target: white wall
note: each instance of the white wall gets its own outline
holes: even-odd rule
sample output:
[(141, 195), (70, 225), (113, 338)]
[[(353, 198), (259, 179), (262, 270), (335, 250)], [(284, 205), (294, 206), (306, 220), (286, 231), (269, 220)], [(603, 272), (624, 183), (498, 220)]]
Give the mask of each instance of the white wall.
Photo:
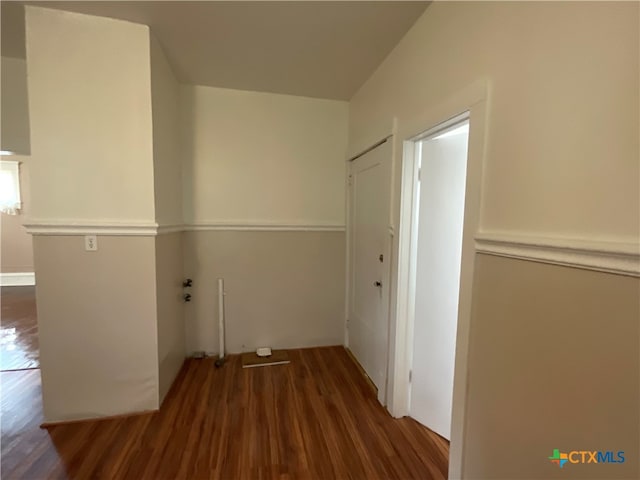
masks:
[[(396, 116), (399, 128), (437, 109), (478, 80), (486, 79), (490, 86), (485, 144), (480, 229), (518, 235), (567, 239), (568, 244), (601, 240), (638, 245), (640, 222), (639, 72), (640, 67), (638, 3), (582, 2), (434, 2), (350, 102), (350, 152), (361, 150)], [(602, 371), (616, 371), (620, 348), (628, 359), (637, 358), (637, 282), (623, 277), (614, 281), (626, 284), (620, 294), (608, 287), (608, 275), (550, 266), (526, 273), (516, 260), (501, 260), (509, 265), (499, 270), (494, 259), (491, 267), (476, 273), (469, 345), (468, 414), (465, 441), (453, 439), (452, 454), (464, 453), (463, 477), (468, 478), (549, 478), (569, 472), (548, 470), (548, 464), (529, 461), (532, 456), (546, 458), (542, 446), (561, 438), (566, 449), (598, 444), (592, 431), (620, 431), (619, 448), (637, 453), (637, 429), (634, 437), (624, 418), (635, 421), (638, 411), (620, 403), (604, 390), (588, 391), (600, 399), (581, 412), (582, 418), (598, 419), (596, 424), (561, 415), (549, 420), (548, 410), (537, 409), (534, 391), (524, 385), (546, 385), (545, 398), (557, 401), (557, 411), (572, 412), (572, 405), (582, 405), (585, 394), (582, 386), (570, 389), (562, 379), (567, 370), (550, 371), (543, 355), (549, 346), (554, 350), (553, 359), (589, 358), (593, 343), (567, 340), (559, 352), (547, 329), (529, 328), (539, 315), (518, 315), (528, 307), (523, 298), (553, 298), (554, 318), (562, 332), (584, 327), (581, 337), (596, 338), (601, 325), (593, 319), (581, 322), (591, 312), (574, 307), (578, 290), (588, 297), (601, 296), (602, 316), (615, 315), (617, 332), (635, 340), (619, 346), (607, 341), (597, 347)], [(623, 387), (625, 398), (637, 402), (638, 363), (629, 363), (630, 382)], [(528, 332), (517, 348), (501, 328), (506, 321), (511, 328)], [(628, 463), (618, 472), (607, 470), (604, 476), (637, 475), (637, 463)], [(512, 274), (507, 291), (492, 280), (503, 272)], [(553, 296), (547, 285), (564, 285), (567, 296)], [(506, 412), (499, 425), (481, 419), (492, 419), (495, 411)], [(491, 395), (510, 399), (497, 411)], [(491, 301), (476, 305), (476, 291)], [(527, 442), (513, 442), (527, 431)], [(587, 477), (590, 471), (574, 471), (578, 477)], [(614, 421), (607, 411), (619, 412)], [(451, 475), (460, 475), (459, 464)]]
[(0, 136), (1, 150), (10, 151), (24, 155), (28, 155), (30, 150), (30, 138), (29, 115), (27, 88), (27, 69), (26, 60), (19, 58), (3, 57), (0, 64), (1, 76), (1, 121)]
[(375, 73), (352, 99), (350, 106), (350, 151), (380, 123), (396, 115), (400, 122), (422, 111), (428, 110), (479, 78), (487, 78), (491, 83), (489, 128), (482, 215), (482, 226), (488, 229), (543, 233), (568, 236), (611, 237), (632, 241), (637, 238), (640, 226), (638, 140), (639, 68), (638, 3), (584, 2), (434, 2)]
[(344, 225), (344, 163), (346, 151), (348, 106), (347, 102), (206, 87), (182, 86), (185, 166), (185, 218), (187, 222), (298, 224)]
[(32, 206), (30, 214), (34, 221), (69, 220), (77, 222), (94, 222), (98, 220), (120, 222), (154, 222), (151, 96), (150, 87), (149, 30), (146, 26), (103, 18), (28, 6), (26, 10), (26, 29), (32, 146), (31, 170)]

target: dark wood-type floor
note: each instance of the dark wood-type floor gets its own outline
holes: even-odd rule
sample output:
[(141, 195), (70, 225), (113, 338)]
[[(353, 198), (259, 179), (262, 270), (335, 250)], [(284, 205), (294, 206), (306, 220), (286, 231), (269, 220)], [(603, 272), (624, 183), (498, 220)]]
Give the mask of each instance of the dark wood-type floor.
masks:
[(35, 294), (35, 286), (25, 286), (21, 287), (1, 287), (0, 292), (1, 315), (0, 324), (0, 371), (35, 368), (39, 367), (39, 352)]
[(448, 443), (410, 418), (394, 419), (380, 406), (359, 370), (341, 346), (289, 351), (291, 364), (242, 370), (239, 356), (231, 356), (221, 369), (216, 370), (211, 359), (187, 361), (159, 412), (125, 418), (58, 425), (45, 430), (37, 428), (41, 420), (39, 370), (1, 373), (2, 389), (2, 478), (39, 479), (44, 478), (107, 479), (283, 479), (304, 478), (327, 479), (358, 479), (395, 478), (444, 479), (447, 475)]

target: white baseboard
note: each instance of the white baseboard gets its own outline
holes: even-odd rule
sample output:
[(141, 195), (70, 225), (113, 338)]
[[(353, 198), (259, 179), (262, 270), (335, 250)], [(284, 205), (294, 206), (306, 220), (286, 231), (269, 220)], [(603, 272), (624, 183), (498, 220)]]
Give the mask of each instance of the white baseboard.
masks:
[(35, 285), (35, 272), (21, 272), (19, 273), (0, 273), (0, 286), (31, 286)]

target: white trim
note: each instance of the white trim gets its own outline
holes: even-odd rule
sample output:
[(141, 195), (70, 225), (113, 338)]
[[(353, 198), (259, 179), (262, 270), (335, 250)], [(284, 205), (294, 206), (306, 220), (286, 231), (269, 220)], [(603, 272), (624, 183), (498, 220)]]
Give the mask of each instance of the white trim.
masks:
[(391, 120), (384, 119), (377, 122), (366, 131), (368, 132), (360, 132), (360, 134), (352, 132), (349, 141), (349, 145), (346, 157), (347, 162), (356, 157), (362, 154), (381, 140), (390, 137), (396, 133), (396, 119), (392, 118)]
[(185, 231), (185, 225), (181, 224), (170, 224), (166, 225), (158, 225), (157, 230), (157, 235), (168, 234), (173, 233), (177, 233)]
[(19, 273), (0, 273), (0, 286), (6, 287), (11, 286), (31, 286), (35, 285), (35, 272), (21, 272)]
[(283, 224), (226, 222), (228, 223), (206, 222), (191, 224), (175, 224), (159, 225), (155, 223), (135, 222), (123, 222), (101, 221), (90, 222), (69, 220), (35, 220), (31, 219), (24, 223), (27, 233), (34, 235), (57, 235), (66, 236), (85, 235), (89, 234), (107, 236), (152, 236), (187, 231), (283, 231), (306, 232), (345, 232), (345, 225), (333, 224)]
[(241, 223), (197, 223), (184, 226), (184, 231), (292, 231), (296, 232), (300, 231), (305, 232), (345, 232), (345, 225), (317, 224), (287, 224), (249, 223), (245, 224)]
[(393, 134), (391, 134), (384, 138), (383, 138), (362, 151), (356, 154), (352, 157), (346, 161), (350, 163), (365, 155), (388, 141), (388, 140), (392, 138)]
[(530, 235), (502, 232), (479, 232), (476, 236), (476, 250), (480, 253), (577, 268), (637, 277), (640, 276), (640, 243), (612, 241), (599, 241), (584, 239), (553, 237), (539, 237)]
[(345, 290), (344, 313), (344, 322), (343, 326), (344, 332), (344, 344), (345, 348), (349, 349), (349, 323), (350, 301), (350, 295), (351, 289), (350, 285), (351, 277), (351, 239), (352, 235), (351, 230), (351, 194), (352, 176), (351, 172), (352, 166), (352, 162), (347, 161), (345, 164), (345, 197), (344, 201), (345, 211), (345, 220), (346, 224), (345, 235)]
[(64, 235), (68, 236), (92, 234), (106, 236), (154, 236), (158, 234), (158, 225), (155, 223), (98, 221), (92, 222), (68, 220), (37, 220), (29, 219), (24, 223), (27, 233), (34, 235)]

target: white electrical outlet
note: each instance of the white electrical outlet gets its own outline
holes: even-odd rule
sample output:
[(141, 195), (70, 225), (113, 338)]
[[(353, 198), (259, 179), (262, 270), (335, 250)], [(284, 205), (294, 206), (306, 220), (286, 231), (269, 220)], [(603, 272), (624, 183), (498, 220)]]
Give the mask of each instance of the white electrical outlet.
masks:
[(96, 251), (98, 250), (97, 237), (96, 235), (88, 235), (84, 237), (85, 239), (85, 250), (88, 251)]

